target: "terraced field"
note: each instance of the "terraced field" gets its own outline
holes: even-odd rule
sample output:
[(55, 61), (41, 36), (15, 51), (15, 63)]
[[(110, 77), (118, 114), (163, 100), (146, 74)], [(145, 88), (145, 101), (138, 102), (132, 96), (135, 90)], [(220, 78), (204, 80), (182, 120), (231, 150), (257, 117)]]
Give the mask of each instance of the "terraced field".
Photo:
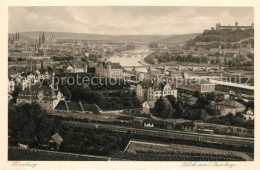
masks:
[(126, 160), (130, 160), (134, 159), (142, 161), (140, 160), (146, 161), (144, 160), (150, 161), (158, 159), (158, 160), (181, 161), (252, 161), (253, 158), (244, 153), (235, 151), (231, 151), (219, 149), (207, 148), (202, 147), (185, 145), (177, 144), (168, 144), (149, 142), (145, 141), (131, 140), (125, 148), (124, 152), (116, 154), (111, 157)]

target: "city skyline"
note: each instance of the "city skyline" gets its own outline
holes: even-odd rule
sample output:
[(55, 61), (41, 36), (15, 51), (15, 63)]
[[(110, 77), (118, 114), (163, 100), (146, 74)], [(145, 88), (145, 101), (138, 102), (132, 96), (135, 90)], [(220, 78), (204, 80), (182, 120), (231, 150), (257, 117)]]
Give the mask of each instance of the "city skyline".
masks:
[(237, 20), (239, 25), (251, 25), (254, 20), (254, 11), (252, 7), (140, 7), (122, 7), (116, 6), (118, 7), (9, 7), (9, 33), (20, 32), (40, 31), (53, 32), (69, 32), (76, 33), (97, 34), (120, 35), (164, 35), (179, 34), (198, 33), (203, 32), (204, 29), (209, 29), (216, 26), (216, 23), (221, 23), (221, 25), (234, 25)]

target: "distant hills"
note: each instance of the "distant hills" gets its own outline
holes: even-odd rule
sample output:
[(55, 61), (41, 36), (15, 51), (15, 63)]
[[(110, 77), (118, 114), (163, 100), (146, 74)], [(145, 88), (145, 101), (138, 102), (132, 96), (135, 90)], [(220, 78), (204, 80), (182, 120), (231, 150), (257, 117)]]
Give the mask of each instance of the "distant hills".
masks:
[[(60, 32), (44, 32), (47, 40), (51, 38), (53, 36), (55, 36), (55, 39), (68, 39), (89, 40), (103, 40), (119, 42), (125, 43), (146, 44), (148, 44), (152, 42), (156, 42), (159, 44), (172, 44), (176, 43), (185, 42), (195, 37), (200, 34), (194, 34), (174, 35), (113, 35), (93, 34), (78, 33)], [(34, 42), (38, 40), (39, 36), (39, 32), (38, 31), (35, 31), (31, 32), (20, 32), (20, 36), (22, 41), (32, 41)]]
[(167, 38), (173, 35), (120, 35), (118, 36), (113, 36), (113, 40), (114, 40), (118, 42), (122, 42), (127, 43), (132, 42), (136, 44), (150, 44), (152, 42)]
[(202, 34), (198, 33), (193, 33), (191, 34), (175, 35), (174, 35), (170, 37), (164, 38), (166, 39), (161, 39), (156, 41), (157, 44), (163, 44), (161, 45), (171, 44), (173, 45), (178, 43), (179, 44), (184, 44), (188, 41), (195, 38), (200, 35)]
[[(55, 36), (55, 39), (71, 39), (88, 40), (109, 40), (113, 37), (111, 35), (91, 34), (78, 33), (60, 32), (44, 32), (45, 34), (46, 39), (50, 39), (53, 36)], [(36, 40), (37, 39), (39, 38), (39, 34), (40, 32), (36, 31), (38, 32), (34, 31), (36, 32), (20, 32), (20, 35), (31, 38)]]

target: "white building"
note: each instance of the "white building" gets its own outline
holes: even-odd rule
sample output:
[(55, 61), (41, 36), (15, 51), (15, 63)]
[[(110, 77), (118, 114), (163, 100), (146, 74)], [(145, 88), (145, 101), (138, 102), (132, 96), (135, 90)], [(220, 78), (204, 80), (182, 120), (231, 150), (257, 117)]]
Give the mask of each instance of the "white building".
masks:
[(250, 107), (246, 112), (246, 114), (243, 114), (246, 119), (248, 120), (249, 119), (254, 120), (254, 113), (252, 109)]
[(164, 82), (160, 82), (154, 81), (155, 82), (149, 81), (144, 81), (137, 84), (137, 88), (136, 92), (137, 98), (141, 101), (154, 101), (158, 100), (161, 96), (165, 98), (165, 97), (170, 95), (175, 97), (176, 99), (177, 97), (177, 90), (174, 86)]
[(8, 85), (8, 93), (12, 93), (15, 89), (15, 82), (13, 80), (9, 80)]
[(88, 64), (84, 64), (80, 62), (77, 62), (73, 63), (74, 64), (68, 66), (66, 70), (67, 72), (72, 73), (87, 73), (88, 66), (86, 65)]
[(54, 109), (62, 98), (62, 95), (60, 91), (56, 90), (51, 86), (47, 85), (44, 85), (40, 86), (40, 84), (35, 84), (37, 85), (34, 85), (29, 88), (28, 88), (17, 96), (17, 102), (18, 106), (20, 104), (36, 102), (37, 103), (42, 107), (47, 110), (54, 110)]
[(164, 83), (160, 83), (154, 82), (152, 86), (148, 87), (147, 101), (148, 100), (155, 101), (159, 99), (161, 96), (165, 98), (166, 96), (170, 96), (170, 95), (175, 97), (176, 99), (177, 97), (177, 89), (173, 86), (172, 86), (167, 83), (166, 84)]
[(142, 105), (142, 112), (145, 114), (150, 114), (151, 109), (153, 109), (155, 105), (155, 101), (145, 101)]

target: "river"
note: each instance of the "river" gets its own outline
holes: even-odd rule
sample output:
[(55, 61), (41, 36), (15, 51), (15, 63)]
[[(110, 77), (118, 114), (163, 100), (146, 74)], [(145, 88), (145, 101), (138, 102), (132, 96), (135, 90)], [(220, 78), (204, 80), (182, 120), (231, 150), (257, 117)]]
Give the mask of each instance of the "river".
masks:
[[(150, 50), (147, 48), (138, 48), (135, 50), (131, 51), (131, 53), (137, 53), (137, 55), (135, 57), (135, 55), (128, 57), (126, 55), (121, 57), (119, 56), (112, 56), (109, 58), (107, 59), (111, 62), (120, 63), (120, 65), (125, 66), (142, 66), (143, 64), (139, 63), (142, 61), (143, 63), (144, 58), (148, 55), (142, 56), (138, 54), (139, 53), (143, 52), (147, 52)], [(147, 69), (145, 68), (136, 68), (136, 71), (141, 72), (147, 72)], [(130, 70), (132, 69), (126, 68), (126, 70)]]

